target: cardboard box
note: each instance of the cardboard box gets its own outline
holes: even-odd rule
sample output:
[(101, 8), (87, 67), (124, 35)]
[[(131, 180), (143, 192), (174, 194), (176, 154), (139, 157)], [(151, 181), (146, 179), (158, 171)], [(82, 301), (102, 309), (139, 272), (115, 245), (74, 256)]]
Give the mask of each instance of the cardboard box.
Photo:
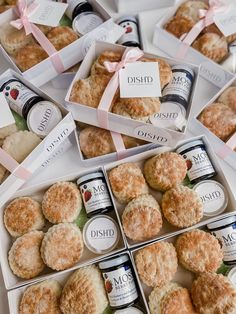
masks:
[[(91, 45), (94, 40), (97, 39), (108, 41), (110, 40), (115, 42), (123, 33), (122, 28), (114, 24), (112, 19), (109, 14), (105, 11), (103, 7), (98, 4), (95, 0), (89, 0), (93, 7), (104, 19), (104, 23), (99, 26), (95, 29), (89, 33), (83, 36), (71, 44), (64, 48), (58, 51), (58, 55), (61, 59), (65, 69), (66, 70), (81, 61), (84, 57), (88, 49)], [(27, 79), (37, 86), (41, 86), (57, 76), (58, 74), (53, 65), (49, 57), (28, 70), (22, 73), (11, 58), (4, 49), (1, 45), (0, 48), (4, 56), (10, 63), (14, 69), (20, 73)], [(17, 17), (14, 13), (14, 9), (11, 9), (1, 14), (0, 23), (0, 28), (11, 21), (16, 19)], [(121, 29), (118, 33), (114, 31), (114, 27)], [(114, 38), (114, 34), (117, 34), (118, 38)]]
[[(224, 212), (220, 215), (224, 215), (225, 213), (236, 212), (236, 200), (235, 200), (230, 187), (226, 179), (211, 145), (205, 136), (199, 136), (178, 143), (177, 147), (185, 143), (190, 142), (194, 140), (200, 139), (204, 142), (209, 157), (215, 169), (217, 174), (217, 175), (211, 179), (215, 180), (221, 183), (225, 188), (228, 194), (228, 205)], [(115, 162), (109, 164), (104, 167), (108, 183), (108, 174), (110, 170), (119, 165), (128, 162), (135, 163), (140, 166), (142, 170), (146, 160), (162, 152), (167, 151), (175, 151), (175, 149), (171, 149), (167, 147), (160, 147), (153, 150), (146, 152)], [(181, 229), (173, 226), (165, 219), (162, 214), (163, 220), (163, 224), (162, 228), (157, 236), (149, 240), (136, 242), (126, 237), (127, 247), (132, 248), (149, 243), (155, 240), (159, 240), (182, 232), (185, 228)], [(119, 215), (121, 225), (122, 218), (122, 214), (126, 205), (119, 203), (112, 192), (110, 184), (109, 185), (114, 204)], [(194, 227), (196, 228), (201, 226), (216, 219), (216, 216), (210, 217), (204, 216), (199, 223), (195, 224)], [(162, 193), (149, 188), (149, 193), (154, 196), (155, 199), (157, 199), (158, 203), (161, 204)]]
[[(25, 159), (20, 165), (22, 167), (30, 171), (33, 175), (35, 171), (47, 162), (48, 163), (53, 160), (53, 156), (56, 157), (59, 153), (63, 153), (70, 147), (70, 143), (77, 135), (75, 132), (76, 126), (73, 119), (71, 114), (69, 112), (58, 124), (50, 133), (47, 137), (44, 138), (41, 142)], [(7, 178), (0, 186), (0, 206), (6, 202), (25, 182), (25, 181), (19, 178), (13, 173), (7, 177)], [(62, 107), (46, 94), (41, 90), (24, 78), (19, 74), (9, 69), (0, 76), (0, 79), (10, 77), (15, 77), (21, 81), (32, 90), (37, 94), (41, 96), (46, 100), (51, 101), (57, 105), (65, 116), (66, 111)]]
[[(201, 64), (199, 71), (199, 75), (203, 77), (213, 83), (220, 88), (221, 88), (232, 78), (233, 74), (224, 70), (220, 65), (214, 62), (196, 50), (191, 47), (190, 46), (186, 54), (183, 58), (186, 62), (197, 64)], [(165, 15), (162, 19), (158, 21), (154, 30), (153, 44), (161, 50), (169, 55), (170, 57), (175, 58), (182, 44), (180, 40), (170, 33), (165, 30), (164, 26), (175, 14), (178, 8), (186, 0), (177, 0), (175, 6), (171, 9)]]
[[(29, 196), (41, 203), (43, 195), (50, 186), (57, 182), (62, 181), (74, 181), (76, 184), (76, 180), (84, 175), (103, 169), (100, 168), (90, 169), (88, 170), (79, 172), (79, 173), (70, 174), (67, 176), (55, 179), (55, 178), (47, 182), (38, 185), (31, 188), (25, 189), (17, 192), (8, 202), (2, 203), (1, 210), (0, 227), (1, 233), (0, 254), (0, 258), (3, 276), (6, 289), (12, 289), (24, 285), (35, 282), (39, 280), (44, 279), (48, 277), (48, 275), (57, 273), (57, 272), (47, 267), (46, 267), (44, 271), (36, 277), (28, 280), (20, 278), (14, 275), (9, 266), (8, 259), (8, 253), (10, 249), (13, 242), (11, 237), (4, 225), (3, 217), (4, 215), (4, 209), (10, 201), (18, 197)], [(103, 258), (119, 252), (126, 248), (123, 232), (118, 219), (118, 215), (115, 209), (110, 212), (106, 214), (110, 216), (117, 221), (120, 229), (120, 239), (118, 244), (116, 248), (111, 252), (101, 255), (99, 255), (89, 251), (85, 246), (84, 251), (82, 256), (79, 262), (74, 266), (70, 269), (75, 269), (83, 265), (94, 262)], [(44, 232), (53, 224), (48, 223)], [(61, 273), (65, 273), (69, 269), (60, 272)]]
[[(160, 128), (151, 124), (132, 119), (109, 112), (108, 115), (109, 125), (109, 129), (115, 132), (119, 132), (122, 128), (122, 133), (130, 136), (135, 137), (161, 145), (172, 146), (184, 136), (187, 126), (184, 129), (182, 133), (174, 130)], [(106, 50), (110, 50), (124, 52), (126, 47), (118, 45), (101, 42), (97, 42), (92, 46), (91, 46), (74, 79), (72, 82), (65, 99), (65, 108), (71, 112), (72, 112), (74, 119), (89, 124), (94, 125), (99, 127), (97, 116), (97, 109), (81, 104), (70, 102), (70, 96), (73, 85), (77, 80), (86, 78), (89, 76), (91, 67), (93, 63), (100, 54)], [(190, 99), (189, 102), (186, 119), (189, 117), (195, 89), (198, 79), (198, 66), (187, 64), (195, 73), (195, 78)], [(171, 65), (177, 64), (175, 60), (162, 57), (162, 59), (166, 61)], [(151, 58), (157, 56), (146, 53), (143, 56)], [(179, 63), (185, 64), (187, 63), (181, 61)]]
[[(192, 133), (197, 134), (201, 133), (206, 135), (208, 139), (212, 144), (217, 155), (226, 162), (235, 170), (236, 170), (236, 153), (233, 149), (236, 147), (230, 147), (213, 133), (198, 120), (200, 113), (199, 113), (194, 117), (189, 124), (189, 129)], [(235, 76), (203, 107), (201, 111), (214, 102), (215, 102), (226, 89), (231, 86), (236, 86), (236, 81)]]

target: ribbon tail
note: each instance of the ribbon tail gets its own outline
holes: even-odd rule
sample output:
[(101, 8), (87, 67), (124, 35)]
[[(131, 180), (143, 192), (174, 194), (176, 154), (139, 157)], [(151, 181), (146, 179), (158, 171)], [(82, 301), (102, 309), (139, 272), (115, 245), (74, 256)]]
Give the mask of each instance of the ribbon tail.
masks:
[(118, 133), (114, 132), (110, 132), (111, 134), (112, 139), (117, 153), (118, 160), (123, 159), (125, 156), (126, 158), (126, 150), (123, 140), (122, 135)]

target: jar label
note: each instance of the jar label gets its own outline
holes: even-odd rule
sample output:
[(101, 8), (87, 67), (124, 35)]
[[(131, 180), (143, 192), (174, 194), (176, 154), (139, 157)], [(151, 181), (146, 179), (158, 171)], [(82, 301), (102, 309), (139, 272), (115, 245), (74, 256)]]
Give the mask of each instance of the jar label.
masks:
[(200, 177), (210, 174), (214, 172), (214, 169), (208, 156), (206, 151), (203, 149), (199, 147), (187, 152), (182, 155), (185, 160), (186, 160), (187, 168), (187, 172), (188, 176), (191, 181)]
[(139, 38), (138, 29), (136, 23), (135, 23), (131, 21), (127, 20), (118, 24), (125, 29), (125, 35), (124, 33), (118, 41), (119, 44), (123, 44), (127, 42), (133, 42), (138, 44), (140, 43)]
[(104, 271), (103, 276), (105, 283), (105, 288), (108, 295), (109, 302), (111, 307), (116, 307), (128, 304), (132, 302), (138, 298), (138, 293), (136, 287), (136, 286), (130, 266), (126, 265), (125, 265), (116, 270), (109, 272), (105, 272)]
[(86, 34), (90, 32), (96, 28), (103, 23), (103, 19), (99, 16), (95, 14), (92, 13), (88, 15), (81, 15), (76, 18), (73, 23), (73, 30), (81, 36)]
[(97, 210), (112, 206), (111, 200), (110, 197), (106, 184), (100, 179), (98, 179), (91, 182), (86, 183), (80, 186), (80, 188), (82, 195), (83, 200), (87, 214)]
[(38, 96), (38, 95), (33, 92), (33, 91), (29, 89), (19, 81), (12, 81), (14, 82), (10, 82), (4, 87), (3, 92), (12, 110), (13, 110), (22, 116), (22, 114), (25, 104), (32, 98)]
[(222, 229), (220, 230), (210, 232), (218, 239), (221, 244), (223, 250), (224, 256), (223, 260), (226, 261), (231, 262), (236, 260), (236, 223), (234, 223), (234, 224), (228, 227)]

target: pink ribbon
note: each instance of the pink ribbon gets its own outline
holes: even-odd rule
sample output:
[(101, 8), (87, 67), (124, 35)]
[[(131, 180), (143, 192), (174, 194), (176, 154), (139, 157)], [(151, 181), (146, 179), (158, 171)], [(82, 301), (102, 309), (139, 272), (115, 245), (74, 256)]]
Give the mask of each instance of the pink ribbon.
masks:
[(178, 52), (176, 57), (181, 59), (185, 56), (189, 47), (201, 32), (204, 28), (214, 23), (214, 15), (218, 13), (222, 12), (228, 9), (229, 7), (219, 0), (209, 0), (209, 8), (208, 10), (204, 10), (200, 9), (199, 12), (200, 19), (193, 27), (190, 32), (185, 35), (181, 36), (182, 43), (179, 51)]
[(1, 148), (0, 149), (0, 164), (1, 164), (14, 175), (22, 180), (26, 181), (31, 175), (31, 173), (26, 169), (19, 165), (19, 163), (8, 154)]
[(41, 30), (35, 25), (29, 21), (29, 15), (33, 13), (37, 8), (38, 4), (34, 2), (27, 7), (27, 0), (18, 0), (16, 8), (16, 13), (19, 17), (20, 18), (10, 23), (14, 28), (20, 29), (24, 27), (26, 34), (27, 35), (32, 34), (36, 40), (37, 40), (40, 45), (46, 52), (49, 56), (57, 72), (60, 73), (64, 72), (64, 67), (60, 57), (58, 54), (57, 50), (55, 48)]

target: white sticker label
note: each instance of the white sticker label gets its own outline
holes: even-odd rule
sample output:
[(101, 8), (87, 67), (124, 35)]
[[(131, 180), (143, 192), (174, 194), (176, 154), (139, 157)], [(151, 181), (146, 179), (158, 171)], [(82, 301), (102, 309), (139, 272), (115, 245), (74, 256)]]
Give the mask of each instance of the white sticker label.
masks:
[(2, 128), (15, 123), (15, 120), (11, 111), (9, 105), (6, 100), (3, 94), (1, 92), (0, 95), (0, 99), (1, 107), (0, 112), (1, 110), (0, 121), (0, 128)]
[(135, 62), (127, 64), (124, 68), (119, 71), (120, 95), (121, 98), (126, 98), (147, 97), (160, 97), (161, 94), (160, 80), (158, 62)]
[(235, 33), (236, 27), (236, 6), (235, 4), (231, 4), (226, 11), (221, 13), (215, 14), (214, 19), (214, 21), (217, 26), (224, 35), (224, 36), (228, 36), (234, 33)]
[(29, 18), (30, 22), (38, 24), (43, 25), (54, 27), (58, 26), (61, 19), (67, 8), (68, 4), (44, 0), (36, 1), (38, 5), (38, 6), (29, 16)]
[(133, 132), (135, 137), (137, 137), (146, 140), (146, 141), (156, 143), (162, 145), (166, 145), (170, 146), (173, 144), (172, 141), (172, 137), (168, 132), (163, 129), (158, 129), (155, 127), (148, 125), (144, 126), (139, 126), (135, 128)]

